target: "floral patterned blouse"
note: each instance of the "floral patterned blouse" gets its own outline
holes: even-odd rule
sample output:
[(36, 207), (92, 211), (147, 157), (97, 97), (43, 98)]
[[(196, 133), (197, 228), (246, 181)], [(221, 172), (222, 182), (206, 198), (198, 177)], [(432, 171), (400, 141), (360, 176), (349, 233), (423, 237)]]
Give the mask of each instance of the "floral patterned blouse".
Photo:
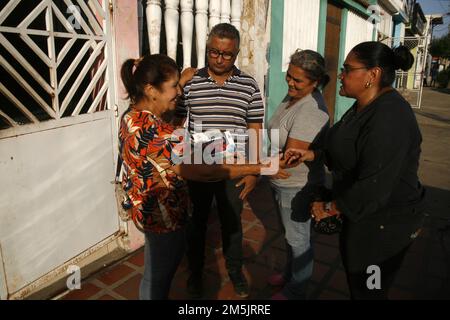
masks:
[(147, 232), (164, 233), (176, 230), (186, 224), (191, 211), (191, 207), (186, 182), (169, 168), (174, 164), (171, 158), (176, 145), (183, 140), (173, 134), (174, 130), (173, 126), (164, 122), (150, 112), (135, 109), (130, 107), (122, 117), (119, 135), (119, 148), (123, 161), (123, 173), (122, 185), (132, 203), (131, 216), (136, 225), (141, 227)]

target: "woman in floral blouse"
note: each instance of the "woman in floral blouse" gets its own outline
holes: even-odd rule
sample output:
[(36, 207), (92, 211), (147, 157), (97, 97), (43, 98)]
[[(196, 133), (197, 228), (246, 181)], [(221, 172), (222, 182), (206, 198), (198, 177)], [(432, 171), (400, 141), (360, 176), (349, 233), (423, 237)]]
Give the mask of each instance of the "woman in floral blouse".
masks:
[[(145, 266), (144, 275), (140, 288), (140, 299), (167, 299), (172, 279), (183, 256), (185, 245), (185, 226), (189, 218), (190, 208), (187, 186), (183, 178), (194, 180), (207, 181), (219, 179), (231, 179), (252, 174), (259, 174), (264, 165), (255, 164), (233, 165), (205, 165), (175, 164), (174, 157), (182, 157), (181, 136), (176, 134), (175, 129), (167, 120), (171, 113), (175, 109), (181, 86), (189, 79), (190, 73), (185, 73), (180, 80), (176, 63), (170, 58), (164, 55), (147, 55), (137, 60), (131, 59), (125, 61), (121, 69), (121, 76), (130, 100), (130, 106), (121, 118), (119, 138), (120, 151), (123, 161), (124, 173), (122, 183), (129, 198), (131, 216), (137, 227), (145, 233)], [(281, 169), (276, 176), (280, 178), (285, 178), (289, 175)]]

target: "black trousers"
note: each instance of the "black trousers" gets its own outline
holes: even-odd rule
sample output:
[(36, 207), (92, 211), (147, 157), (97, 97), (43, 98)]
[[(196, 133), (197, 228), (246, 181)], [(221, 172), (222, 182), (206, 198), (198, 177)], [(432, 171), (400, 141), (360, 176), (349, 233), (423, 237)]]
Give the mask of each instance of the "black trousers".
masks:
[(215, 197), (221, 226), (222, 240), (222, 246), (228, 272), (231, 273), (240, 272), (243, 264), (242, 241), (243, 233), (242, 235), (241, 213), (243, 206), (243, 201), (239, 199), (239, 195), (243, 188), (235, 186), (240, 179), (235, 180), (225, 180), (209, 183), (189, 181), (188, 183), (190, 196), (193, 204), (193, 212), (191, 221), (188, 227), (188, 240), (187, 255), (190, 269), (193, 274), (200, 275), (204, 267), (206, 231), (213, 198)]
[(406, 253), (410, 246), (408, 246), (395, 255), (389, 258), (378, 265), (380, 272), (380, 282), (381, 284), (380, 289), (374, 289), (370, 290), (368, 287), (367, 282), (373, 273), (367, 273), (367, 269), (361, 272), (348, 272), (344, 262), (344, 267), (346, 270), (347, 279), (352, 300), (387, 300), (389, 291), (393, 284), (396, 276), (401, 266)]

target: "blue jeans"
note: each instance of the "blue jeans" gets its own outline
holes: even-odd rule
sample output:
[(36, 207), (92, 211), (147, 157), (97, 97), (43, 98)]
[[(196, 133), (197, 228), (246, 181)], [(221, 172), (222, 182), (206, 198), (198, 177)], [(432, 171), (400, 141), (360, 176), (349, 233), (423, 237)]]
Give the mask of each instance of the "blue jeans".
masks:
[(144, 275), (140, 285), (140, 289), (139, 296), (140, 300), (162, 300), (167, 299), (171, 285), (172, 280), (184, 254), (186, 241), (185, 234), (185, 228), (180, 229), (169, 233), (158, 234), (149, 232), (145, 234), (144, 261)]
[(274, 196), (278, 206), (278, 210), (281, 217), (282, 223), (285, 230), (285, 236), (287, 251), (287, 260), (283, 275), (287, 282), (282, 292), (288, 299), (306, 299), (306, 295), (309, 282), (312, 275), (313, 267), (313, 253), (310, 238), (310, 219), (305, 222), (296, 222), (291, 219), (291, 214), (293, 209), (292, 205), (294, 197), (302, 188), (283, 188), (272, 185)]

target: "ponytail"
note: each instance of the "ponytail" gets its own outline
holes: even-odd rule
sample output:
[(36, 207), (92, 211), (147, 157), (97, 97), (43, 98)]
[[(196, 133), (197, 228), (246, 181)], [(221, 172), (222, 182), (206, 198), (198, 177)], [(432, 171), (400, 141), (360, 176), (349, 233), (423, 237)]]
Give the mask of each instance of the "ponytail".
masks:
[(135, 104), (144, 97), (145, 93), (144, 92), (146, 85), (151, 85), (159, 89), (162, 83), (168, 80), (179, 72), (175, 61), (166, 55), (158, 54), (151, 55), (146, 55), (138, 59), (128, 59), (122, 64), (121, 71), (121, 78), (127, 93), (127, 98), (130, 99), (131, 104)]
[(397, 69), (401, 69), (405, 71), (409, 70), (412, 66), (414, 62), (414, 58), (408, 48), (402, 45), (392, 50), (394, 54), (394, 67), (397, 71)]
[(130, 99), (132, 104), (136, 103), (137, 93), (137, 88), (135, 80), (133, 74), (133, 70), (135, 66), (135, 61), (137, 60), (131, 59), (127, 59), (123, 64), (121, 68), (121, 78), (127, 93), (127, 99)]

